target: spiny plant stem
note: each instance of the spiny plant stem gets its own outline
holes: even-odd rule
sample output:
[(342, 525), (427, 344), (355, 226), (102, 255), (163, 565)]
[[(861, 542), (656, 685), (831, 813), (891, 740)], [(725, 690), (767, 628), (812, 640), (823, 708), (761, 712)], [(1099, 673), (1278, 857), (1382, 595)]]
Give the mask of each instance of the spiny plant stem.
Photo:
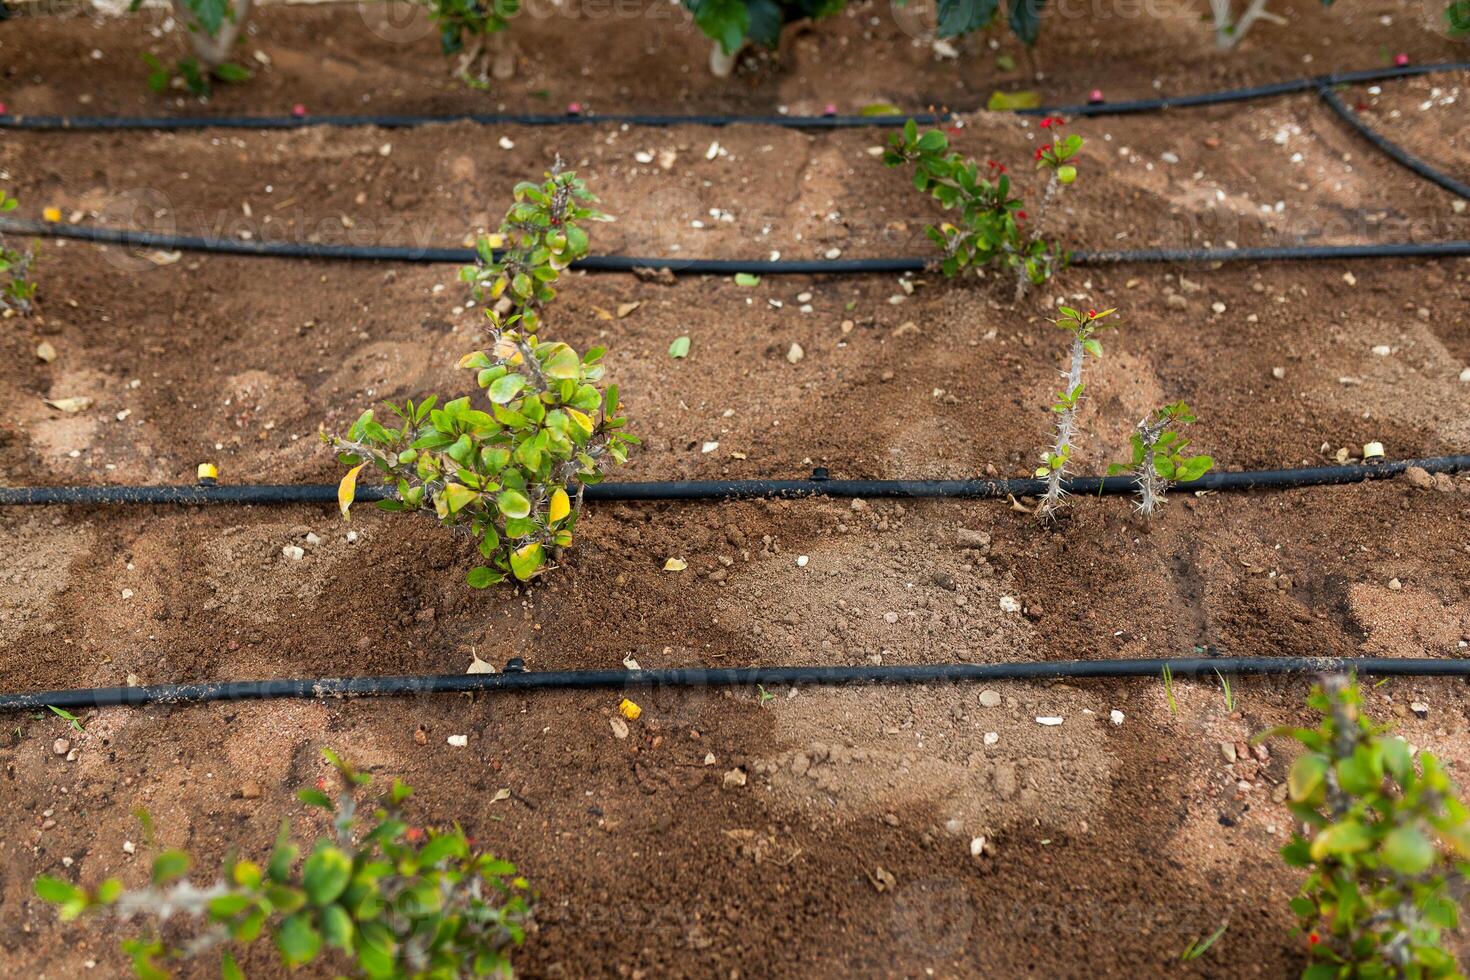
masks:
[[(1053, 455), (1065, 459), (1069, 455), (1076, 417), (1077, 404), (1073, 403), (1060, 413)], [(1045, 516), (1053, 516), (1065, 492), (1061, 486), (1064, 466), (1050, 468), (1047, 490), (1042, 502), (1042, 511)], [(1070, 370), (1067, 376), (1067, 395), (1071, 396), (1081, 383), (1082, 368), (1085, 355), (1084, 338), (1079, 334), (1072, 339)]]

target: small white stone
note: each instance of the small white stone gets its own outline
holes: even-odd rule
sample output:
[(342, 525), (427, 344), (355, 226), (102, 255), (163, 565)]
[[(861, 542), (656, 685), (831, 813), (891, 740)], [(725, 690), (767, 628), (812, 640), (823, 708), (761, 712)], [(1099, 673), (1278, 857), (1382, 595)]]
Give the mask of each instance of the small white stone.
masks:
[(1459, 377), (1459, 381), (1463, 383), (1470, 383), (1470, 367), (1467, 367), (1460, 372)]
[(1212, 304), (1212, 311), (1220, 315), (1225, 312), (1227, 308), (1223, 302), (1217, 301)]
[(807, 555), (799, 555), (796, 559), (796, 563), (798, 567), (804, 567), (808, 564), (809, 558)]
[(972, 839), (969, 845), (969, 850), (972, 857), (980, 857), (983, 852), (986, 843), (986, 839), (983, 835)]
[(1009, 596), (1001, 596), (999, 600), (999, 607), (1003, 612), (1010, 613), (1019, 613), (1022, 609), (1022, 605), (1016, 598)]
[(453, 747), (467, 747), (468, 740), (466, 735), (459, 734), (457, 735), (451, 735), (447, 737), (447, 744)]
[(1001, 702), (1002, 698), (999, 692), (992, 689), (986, 689), (981, 692), (978, 699), (980, 704), (984, 707), (991, 708), (998, 706)]
[(1389, 356), (1392, 352), (1390, 345), (1376, 345), (1370, 351), (1376, 356), (1384, 357)]
[(1063, 724), (1064, 719), (1059, 716), (1037, 716), (1035, 720), (1040, 725), (1051, 727), (1059, 726)]
[(507, 137), (503, 136), (498, 140), (500, 148), (507, 150), (513, 149), (515, 145), (514, 142)]
[(716, 764), (717, 760), (713, 752), (708, 752), (704, 758), (703, 762), (705, 766), (711, 766)]
[(1273, 367), (1271, 372), (1273, 377), (1278, 380), (1284, 379), (1286, 375), (1286, 371), (1284, 367), (1276, 366), (1278, 367)]
[(614, 735), (618, 740), (626, 740), (629, 734), (629, 728), (626, 722), (620, 717), (615, 716), (609, 719), (611, 728)]
[(348, 543), (354, 543), (359, 539), (358, 531), (352, 530), (347, 532), (346, 539)]
[(842, 253), (842, 249), (835, 247), (831, 247), (824, 254), (826, 259), (830, 260), (839, 258)]
[(704, 455), (715, 451), (719, 448), (719, 441), (707, 441), (702, 444), (701, 451)]
[(136, 847), (134, 843), (129, 840), (125, 840), (122, 845), (122, 850), (126, 853), (131, 855), (135, 853)]
[(1115, 709), (1110, 711), (1109, 719), (1114, 726), (1120, 726), (1124, 723), (1125, 715), (1121, 710)]
[(992, 746), (998, 743), (999, 739), (998, 733), (994, 732), (986, 732), (983, 737), (984, 744), (987, 746)]
[(127, 588), (121, 589), (121, 595), (123, 599), (128, 599), (132, 598), (134, 594), (133, 590)]
[(287, 545), (282, 548), (282, 553), (285, 558), (294, 561), (301, 561), (305, 553), (301, 547), (294, 545)]
[(793, 342), (788, 350), (786, 358), (790, 364), (798, 364), (804, 357), (804, 351), (800, 344)]
[(652, 162), (654, 158), (653, 154), (646, 151), (640, 151), (635, 154), (635, 160), (640, 163), (647, 164)]
[(308, 532), (304, 539), (306, 544), (311, 547), (315, 547), (321, 544), (321, 538), (313, 532)]
[(736, 788), (745, 786), (747, 782), (746, 772), (738, 768), (727, 771), (723, 777), (723, 783), (726, 788)]

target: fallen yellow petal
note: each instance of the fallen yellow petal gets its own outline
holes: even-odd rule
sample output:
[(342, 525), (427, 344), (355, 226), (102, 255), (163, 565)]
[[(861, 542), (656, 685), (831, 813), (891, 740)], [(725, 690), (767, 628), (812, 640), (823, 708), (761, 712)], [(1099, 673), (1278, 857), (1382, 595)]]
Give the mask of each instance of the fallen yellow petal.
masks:
[(57, 223), (62, 220), (62, 213), (57, 207), (48, 207), (43, 209), (43, 219), (48, 222)]

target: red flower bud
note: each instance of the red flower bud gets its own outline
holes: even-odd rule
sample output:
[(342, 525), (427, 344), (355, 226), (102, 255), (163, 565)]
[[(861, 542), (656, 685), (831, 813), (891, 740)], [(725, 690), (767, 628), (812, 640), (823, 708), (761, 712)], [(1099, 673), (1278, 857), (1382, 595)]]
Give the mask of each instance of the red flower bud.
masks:
[(1094, 309), (1089, 309), (1087, 315), (1089, 320), (1097, 318), (1097, 311)]
[(1046, 146), (1038, 147), (1035, 152), (1034, 159), (1038, 161), (1042, 160), (1044, 153), (1050, 148), (1049, 144)]
[(1024, 221), (1027, 217), (1027, 213), (1023, 210), (1018, 210), (1015, 215), (1018, 220)]
[(1321, 942), (1321, 936), (1315, 931), (1307, 934), (1307, 939), (1309, 946), (1315, 946)]

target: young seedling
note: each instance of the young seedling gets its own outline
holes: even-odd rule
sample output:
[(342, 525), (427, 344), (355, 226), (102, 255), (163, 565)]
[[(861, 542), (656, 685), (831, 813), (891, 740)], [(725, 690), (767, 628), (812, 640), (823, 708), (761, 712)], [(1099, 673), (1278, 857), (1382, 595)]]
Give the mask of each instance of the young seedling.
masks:
[(76, 715), (69, 711), (51, 705), (47, 705), (48, 710), (58, 717), (66, 721), (76, 731), (80, 733), (84, 731), (83, 725)]
[[(1017, 282), (1015, 300), (1020, 302), (1028, 285), (1045, 283), (1067, 260), (1066, 250), (1042, 240), (1043, 220), (1060, 187), (1074, 182), (1077, 175), (1073, 159), (1083, 143), (1080, 136), (1060, 138), (1036, 151), (1037, 168), (1048, 171), (1048, 185), (1029, 231), (1022, 229), (1029, 217), (1020, 198), (1012, 196), (1013, 186), (1005, 165), (989, 159), (983, 176), (977, 163), (949, 150), (949, 138), (939, 129), (920, 133), (915, 122), (910, 119), (901, 132), (893, 134), (883, 160), (890, 167), (913, 165), (915, 188), (934, 197), (946, 210), (957, 211), (957, 222), (928, 227), (925, 234), (941, 249), (940, 270), (950, 278), (973, 266), (977, 271), (993, 264), (1013, 272)], [(1042, 120), (1043, 128), (1051, 129), (1062, 125), (1057, 117)]]
[(542, 183), (522, 182), (514, 186), (514, 201), (495, 235), (480, 235), (477, 241), (477, 264), (461, 268), (460, 279), (471, 285), (476, 300), (492, 304), (501, 316), (520, 315), (521, 329), (534, 333), (540, 326), (540, 308), (556, 296), (555, 285), (563, 269), (589, 253), (590, 237), (580, 222), (614, 220), (591, 206), (598, 201), (574, 172), (565, 171), (559, 156)]
[(1228, 679), (1217, 669), (1214, 670), (1221, 684), (1225, 703), (1228, 712), (1234, 713), (1234, 704), (1232, 688)]
[(1039, 510), (1044, 517), (1052, 519), (1067, 492), (1061, 484), (1064, 471), (1072, 455), (1077, 414), (1083, 391), (1082, 373), (1085, 358), (1089, 353), (1096, 357), (1102, 357), (1102, 346), (1094, 335), (1103, 320), (1115, 313), (1116, 309), (1079, 311), (1062, 305), (1059, 309), (1062, 315), (1054, 323), (1071, 334), (1070, 365), (1065, 375), (1067, 387), (1056, 395), (1051, 409), (1057, 419), (1055, 440), (1052, 448), (1042, 456), (1042, 465), (1037, 471), (1037, 476), (1047, 478), (1048, 484)]
[(541, 323), (541, 305), (555, 296), (557, 272), (587, 248), (586, 234), (572, 221), (595, 213), (572, 202), (592, 199), (573, 175), (554, 172), (546, 185), (521, 184), (502, 230), (514, 245), (482, 267), (466, 270), (491, 299), (505, 300), (518, 311), (505, 317), (491, 308), (489, 347), (463, 356), (458, 367), (472, 371), (488, 398), (488, 411), (472, 407), (469, 396), (442, 403), (434, 396), (389, 407), (398, 424), (385, 427), (369, 409), (341, 437), (322, 435), (350, 469), (339, 484), (339, 505), (347, 517), (363, 467), (371, 463), (395, 489), (395, 497), (377, 503), (385, 511), (428, 511), (445, 526), (469, 528), (486, 563), (468, 572), (467, 583), (481, 589), (513, 577), (523, 583), (550, 568), (558, 551), (571, 545), (586, 486), (600, 481), (607, 468), (624, 463), (639, 439), (626, 432), (616, 385), (602, 391), (604, 347), (591, 348), (584, 357), (565, 343), (539, 340), (532, 325)]
[[(228, 59), (248, 18), (255, 0), (170, 0), (176, 17), (185, 28), (193, 54), (170, 66), (147, 52), (141, 56), (150, 69), (148, 84), (155, 93), (162, 93), (175, 84), (198, 96), (209, 96), (213, 81), (235, 83), (249, 79), (250, 71)], [(143, 0), (131, 0), (129, 9), (134, 12), (141, 8)]]
[(1289, 806), (1298, 827), (1281, 853), (1288, 865), (1310, 872), (1291, 905), (1305, 938), (1311, 965), (1302, 976), (1310, 978), (1406, 977), (1445, 978), (1460, 976), (1454, 955), (1442, 945), (1442, 931), (1458, 927), (1460, 886), (1470, 868), (1470, 813), (1437, 757), (1424, 750), (1415, 755), (1408, 743), (1374, 724), (1362, 713), (1362, 695), (1355, 679), (1332, 675), (1314, 689), (1307, 703), (1323, 716), (1316, 728), (1278, 728), (1259, 737), (1285, 736), (1304, 746), (1288, 773)]
[(758, 684), (758, 707), (764, 709), (768, 703), (776, 699), (776, 695), (769, 692), (762, 686)]
[[(9, 247), (3, 235), (0, 235), (0, 276), (4, 277), (0, 284), (0, 311), (9, 311), (24, 316), (32, 312), (38, 288), (37, 284), (30, 276), (38, 252), (33, 244), (26, 252)], [(18, 205), (17, 199), (0, 189), (0, 214), (15, 210)]]
[(458, 54), (460, 58), (452, 74), (476, 89), (487, 87), (491, 78), (504, 82), (515, 75), (515, 51), (503, 33), (520, 9), (519, 0), (425, 0), (430, 18), (440, 32), (441, 49), (446, 57)]
[(1162, 669), (1162, 679), (1166, 697), (1166, 702), (1168, 706), (1171, 716), (1176, 716), (1178, 707), (1173, 688), (1173, 682), (1172, 671), (1169, 665), (1165, 664)]
[(1228, 928), (1228, 922), (1223, 924), (1207, 937), (1192, 941), (1181, 954), (1181, 961), (1188, 962), (1198, 959), (1202, 956), (1221, 938)]
[(531, 918), (529, 885), (510, 863), (474, 849), (462, 828), (444, 831), (409, 826), (401, 807), (413, 791), (399, 780), (376, 799), (360, 799), (371, 779), (325, 749), (343, 785), (335, 799), (327, 794), (327, 779), (297, 794), (300, 801), (329, 813), (334, 833), (317, 840), (303, 863), (285, 823), (265, 864), (246, 859), (232, 861), (227, 872), (200, 886), (188, 879), (193, 860), (184, 851), (165, 850), (154, 859), (150, 884), (130, 891), (115, 877), (90, 890), (47, 875), (35, 879), (36, 895), (57, 906), (63, 922), (88, 914), (110, 914), (120, 920), (151, 919), (149, 933), (121, 944), (138, 977), (148, 980), (168, 978), (168, 966), (217, 950), (223, 979), (243, 978), (235, 952), (269, 935), (288, 970), (319, 959), (331, 946), (355, 976), (373, 978), (510, 975), (509, 950), (522, 944)]
[(1107, 471), (1109, 476), (1127, 472), (1135, 475), (1139, 497), (1139, 512), (1150, 518), (1164, 502), (1165, 491), (1174, 483), (1189, 482), (1200, 478), (1213, 468), (1213, 458), (1206, 455), (1185, 456), (1184, 451), (1190, 441), (1173, 427), (1181, 428), (1197, 421), (1187, 404), (1181, 401), (1164, 407), (1139, 422), (1132, 437), (1132, 459), (1127, 463), (1110, 464)]

